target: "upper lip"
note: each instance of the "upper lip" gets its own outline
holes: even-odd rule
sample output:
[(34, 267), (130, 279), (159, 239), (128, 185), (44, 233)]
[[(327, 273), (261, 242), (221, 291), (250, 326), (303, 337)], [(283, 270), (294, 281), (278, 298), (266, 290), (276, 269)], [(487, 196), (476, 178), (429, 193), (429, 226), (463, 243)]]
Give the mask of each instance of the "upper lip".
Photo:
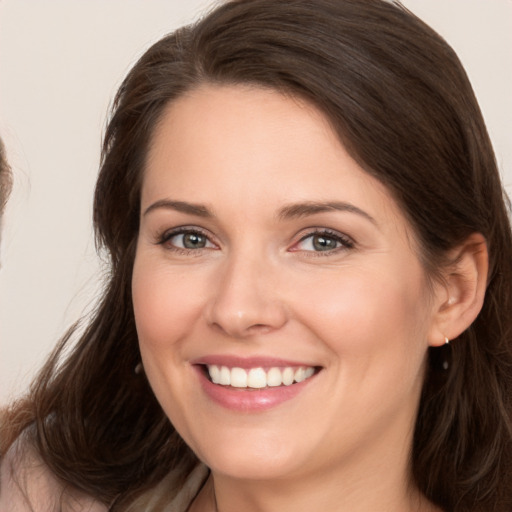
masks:
[(273, 357), (264, 356), (242, 357), (234, 355), (222, 355), (209, 355), (197, 358), (191, 361), (191, 364), (196, 365), (214, 365), (230, 367), (230, 368), (237, 367), (247, 369), (260, 367), (264, 368), (279, 367), (310, 367), (319, 366), (308, 362), (296, 361)]

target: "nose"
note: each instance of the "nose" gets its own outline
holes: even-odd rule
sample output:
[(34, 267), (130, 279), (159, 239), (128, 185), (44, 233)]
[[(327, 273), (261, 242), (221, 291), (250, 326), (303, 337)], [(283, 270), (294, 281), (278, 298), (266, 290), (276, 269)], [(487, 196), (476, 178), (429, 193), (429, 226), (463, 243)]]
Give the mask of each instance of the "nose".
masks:
[(264, 334), (279, 329), (287, 322), (288, 316), (284, 302), (280, 296), (280, 287), (276, 269), (262, 258), (250, 257), (242, 257), (229, 261), (225, 261), (223, 269), (217, 276), (217, 285), (206, 309), (207, 321), (213, 327), (222, 331), (228, 336), (241, 339), (258, 334)]

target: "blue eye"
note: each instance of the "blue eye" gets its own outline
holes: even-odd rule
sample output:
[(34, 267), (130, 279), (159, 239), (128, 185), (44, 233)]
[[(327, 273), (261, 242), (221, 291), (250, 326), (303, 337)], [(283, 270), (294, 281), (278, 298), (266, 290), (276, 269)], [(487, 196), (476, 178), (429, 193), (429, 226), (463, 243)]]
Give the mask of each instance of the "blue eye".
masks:
[(354, 245), (350, 239), (339, 234), (326, 231), (317, 232), (311, 233), (301, 239), (297, 245), (296, 248), (301, 251), (324, 252), (329, 252), (338, 250), (344, 248), (352, 248)]

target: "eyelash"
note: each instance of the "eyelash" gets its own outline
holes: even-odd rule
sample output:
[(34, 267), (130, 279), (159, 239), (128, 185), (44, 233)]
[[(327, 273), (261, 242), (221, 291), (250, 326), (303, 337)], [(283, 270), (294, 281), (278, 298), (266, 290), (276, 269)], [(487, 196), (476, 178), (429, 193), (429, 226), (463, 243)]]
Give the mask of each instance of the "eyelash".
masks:
[(331, 256), (345, 250), (353, 249), (355, 245), (354, 241), (349, 237), (338, 232), (323, 228), (319, 229), (316, 229), (308, 233), (302, 237), (300, 239), (295, 245), (296, 246), (308, 239), (316, 236), (323, 237), (334, 241), (340, 244), (340, 247), (336, 247), (330, 250), (320, 251), (312, 251), (308, 250), (294, 249), (294, 252), (302, 252), (309, 257), (324, 257)]
[[(324, 257), (332, 255), (335, 253), (355, 248), (355, 244), (353, 240), (345, 235), (329, 229), (322, 228), (316, 229), (302, 236), (299, 241), (295, 243), (290, 252), (300, 252), (310, 257)], [(174, 237), (181, 235), (197, 235), (205, 238), (207, 243), (216, 246), (205, 231), (195, 227), (180, 227), (165, 232), (158, 236), (156, 244), (164, 246), (169, 250), (181, 255), (199, 255), (203, 250), (213, 248), (211, 247), (202, 247), (194, 249), (176, 246), (168, 242)], [(337, 242), (341, 246), (323, 251), (306, 250), (295, 248), (300, 244), (307, 240), (316, 236), (321, 237)]]
[(205, 247), (193, 249), (184, 247), (178, 247), (168, 242), (173, 238), (180, 235), (197, 235), (205, 238), (209, 244), (215, 245), (210, 239), (207, 233), (196, 227), (187, 227), (185, 226), (166, 231), (157, 237), (157, 245), (166, 246), (167, 249), (181, 255), (199, 255), (204, 250), (212, 249), (209, 247)]

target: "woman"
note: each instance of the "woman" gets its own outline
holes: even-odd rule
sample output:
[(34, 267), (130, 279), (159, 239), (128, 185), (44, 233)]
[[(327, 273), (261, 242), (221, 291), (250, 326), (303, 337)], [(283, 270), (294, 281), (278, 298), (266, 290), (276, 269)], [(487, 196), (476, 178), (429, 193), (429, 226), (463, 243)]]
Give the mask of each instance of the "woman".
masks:
[(398, 5), (379, 0), (251, 1), (226, 2), (198, 23), (166, 37), (149, 49), (127, 76), (117, 96), (105, 139), (94, 214), (99, 244), (108, 251), (113, 265), (108, 286), (95, 314), (70, 351), (68, 334), (36, 380), (30, 397), (12, 408), (5, 422), (3, 500), (30, 501), (34, 509), (161, 510), (218, 511), (282, 510), (503, 511), (512, 509), (511, 479), (512, 239), (505, 201), (489, 139), (469, 82), (455, 54), (438, 35)]

